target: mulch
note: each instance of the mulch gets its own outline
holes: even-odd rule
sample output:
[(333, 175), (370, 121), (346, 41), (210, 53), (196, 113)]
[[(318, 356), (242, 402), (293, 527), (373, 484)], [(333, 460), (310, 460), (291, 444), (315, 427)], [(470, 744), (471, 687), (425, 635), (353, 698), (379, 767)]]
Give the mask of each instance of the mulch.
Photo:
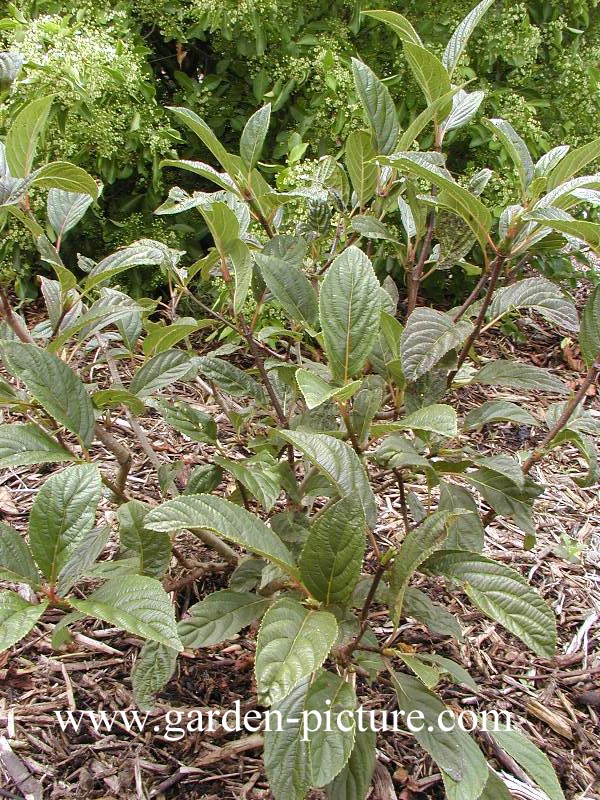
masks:
[[(240, 701), (243, 711), (253, 707), (254, 636), (246, 634), (229, 643), (184, 655), (142, 733), (128, 732), (121, 724), (108, 733), (97, 733), (86, 719), (78, 731), (61, 732), (54, 711), (133, 709), (130, 675), (140, 641), (100, 622), (85, 620), (76, 624), (74, 642), (59, 651), (51, 650), (50, 636), (56, 612), (47, 612), (38, 628), (9, 652), (0, 655), (0, 797), (99, 800), (194, 798), (266, 799), (270, 796), (261, 761), (260, 737), (232, 735), (221, 728), (172, 741), (152, 728), (169, 709), (224, 709)], [(568, 800), (600, 800), (600, 571), (600, 507), (598, 487), (579, 488), (569, 476), (586, 472), (577, 451), (568, 445), (535, 467), (531, 476), (545, 487), (534, 508), (538, 539), (534, 550), (523, 550), (523, 533), (509, 521), (496, 519), (487, 529), (485, 553), (517, 570), (533, 584), (556, 612), (559, 638), (556, 658), (551, 661), (537, 658), (505, 630), (482, 616), (461, 593), (451, 593), (442, 580), (421, 577), (417, 582), (462, 619), (466, 635), (463, 643), (433, 635), (414, 621), (403, 624), (403, 643), (419, 652), (435, 651), (455, 659), (472, 673), (478, 691), (446, 682), (439, 688), (444, 699), (456, 709), (509, 711), (515, 724), (543, 749), (555, 766)], [(378, 738), (378, 764), (371, 800), (443, 798), (440, 772), (409, 734), (385, 733)], [(8, 469), (0, 479), (0, 513), (15, 527), (24, 531), (31, 502), (53, 467)], [(527, 349), (534, 364), (551, 368), (576, 387), (577, 351), (572, 345), (566, 354), (559, 335), (534, 319), (522, 319)], [(184, 477), (195, 464), (210, 461), (212, 447), (191, 442), (165, 428), (159, 416), (150, 411), (142, 424), (162, 462), (182, 461)], [(209, 571), (190, 583), (184, 566), (174, 558), (168, 582), (179, 613), (211, 591), (227, 585), (227, 569)], [(500, 397), (521, 403), (540, 415), (550, 398), (531, 392), (498, 391), (470, 386), (458, 390), (453, 402), (461, 416), (483, 400)], [(124, 421), (114, 431), (137, 455), (130, 478), (132, 495), (145, 500), (160, 501), (155, 474)], [(512, 451), (533, 445), (539, 432), (508, 425), (495, 425), (474, 437), (480, 450)], [(511, 760), (501, 756), (488, 740), (481, 745), (517, 800), (543, 800), (544, 796)], [(397, 545), (402, 527), (398, 488), (387, 485), (379, 495), (379, 522), (376, 534), (380, 542)], [(221, 435), (235, 448), (236, 438), (220, 409), (199, 384), (173, 386), (173, 397), (187, 398), (216, 416)], [(394, 709), (394, 692), (384, 678), (370, 687), (359, 677), (360, 695), (366, 707)], [(213, 562), (215, 557), (192, 535), (182, 533), (175, 544), (182, 561)], [(523, 347), (496, 331), (486, 334), (485, 355), (523, 358)], [(560, 550), (560, 535), (570, 536), (581, 548), (579, 559), (572, 564)], [(370, 621), (381, 635), (390, 629), (385, 613), (375, 606)], [(425, 483), (418, 480), (407, 487), (425, 501), (428, 495)], [(114, 507), (107, 500), (100, 510), (109, 522), (114, 521)], [(600, 418), (600, 398), (591, 396), (587, 407)], [(111, 470), (112, 456), (98, 449), (99, 462)], [(96, 364), (94, 379), (103, 381), (103, 364)]]

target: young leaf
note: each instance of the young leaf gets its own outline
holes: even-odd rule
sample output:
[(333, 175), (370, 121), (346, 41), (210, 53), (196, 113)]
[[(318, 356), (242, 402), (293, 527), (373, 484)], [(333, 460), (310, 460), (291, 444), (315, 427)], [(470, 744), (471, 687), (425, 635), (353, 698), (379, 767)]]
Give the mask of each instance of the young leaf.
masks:
[(169, 535), (165, 533), (160, 533), (147, 529), (144, 524), (146, 517), (150, 511), (150, 507), (138, 500), (132, 500), (119, 506), (117, 513), (120, 542), (123, 549), (139, 554), (139, 573), (156, 578), (162, 577), (168, 567), (171, 556), (171, 543)]
[(86, 533), (72, 552), (68, 560), (61, 569), (57, 581), (56, 589), (59, 596), (65, 596), (70, 590), (77, 580), (84, 576), (89, 575), (90, 568), (103, 551), (108, 541), (111, 531), (110, 526), (106, 525), (96, 528)]
[(534, 172), (534, 177), (547, 177), (548, 175), (566, 155), (570, 149), (570, 145), (560, 145), (550, 150), (539, 158), (535, 165)]
[(280, 466), (277, 462), (270, 463), (266, 454), (263, 458), (256, 456), (241, 462), (214, 455), (214, 462), (230, 473), (263, 506), (267, 512), (270, 512), (277, 501), (282, 489)]
[(352, 67), (356, 91), (373, 132), (378, 153), (387, 155), (395, 151), (399, 134), (399, 127), (397, 113), (395, 106), (388, 89), (368, 66), (357, 59), (352, 58)]
[[(169, 167), (182, 169), (193, 173), (215, 184), (225, 191), (232, 192), (238, 196), (241, 196), (236, 183), (227, 173), (220, 173), (213, 167), (206, 163), (184, 159), (166, 159), (160, 162), (160, 168)], [(174, 207), (168, 201), (153, 213), (158, 214), (163, 214), (178, 213), (185, 210), (182, 203)], [(189, 201), (192, 208), (198, 204), (193, 196)]]
[(413, 143), (432, 120), (437, 120), (441, 118), (444, 112), (448, 113), (448, 109), (452, 108), (452, 101), (455, 95), (460, 91), (461, 87), (456, 86), (427, 106), (414, 120), (400, 137), (397, 148), (398, 151), (406, 151), (410, 149)]
[(491, 619), (499, 622), (541, 657), (552, 658), (555, 652), (556, 640), (556, 622), (554, 613), (542, 599), (516, 571), (483, 556), (462, 551), (443, 551), (433, 555), (426, 563), (426, 569), (436, 574), (442, 574), (462, 584), (465, 592), (476, 606)]
[(164, 645), (180, 652), (183, 648), (178, 635), (173, 608), (169, 597), (158, 580), (149, 577), (137, 575), (130, 575), (111, 579), (94, 592), (85, 600), (70, 598), (71, 606), (89, 616), (94, 617), (121, 628), (135, 635)]
[(478, 91), (469, 93), (460, 90), (453, 98), (452, 110), (443, 124), (444, 135), (449, 132), (464, 127), (474, 117), (483, 101), (485, 96), (484, 92)]
[(213, 416), (199, 409), (184, 401), (160, 401), (156, 404), (167, 424), (186, 436), (193, 441), (204, 443), (214, 443), (217, 438), (217, 426)]
[(480, 428), (491, 423), (501, 421), (514, 422), (515, 424), (534, 427), (538, 427), (540, 424), (539, 420), (528, 411), (515, 403), (505, 400), (491, 400), (485, 402), (481, 405), (474, 408), (466, 415), (463, 425), (464, 431)]
[(328, 400), (335, 399), (342, 401), (346, 400), (353, 396), (362, 385), (362, 381), (354, 381), (342, 387), (332, 386), (321, 378), (315, 373), (302, 368), (298, 368), (295, 373), (296, 381), (309, 409), (315, 408)]
[(495, 0), (483, 0), (478, 5), (473, 8), (457, 27), (450, 39), (443, 54), (442, 62), (451, 77), (456, 68), (471, 36), (474, 30), (483, 16)]
[(259, 383), (236, 366), (220, 358), (211, 356), (202, 356), (193, 360), (200, 374), (208, 380), (213, 382), (226, 393), (234, 397), (250, 397), (260, 402), (264, 402), (264, 393)]
[(131, 678), (134, 697), (137, 706), (144, 711), (151, 711), (154, 706), (154, 695), (165, 687), (175, 672), (177, 660), (177, 650), (154, 641), (149, 641), (143, 646), (138, 655), (134, 666), (131, 672)]
[(425, 469), (432, 468), (432, 463), (424, 456), (420, 454), (410, 440), (402, 435), (392, 434), (383, 441), (375, 453), (375, 460), (389, 469), (421, 468)]
[(377, 154), (372, 144), (371, 136), (365, 131), (352, 131), (346, 140), (345, 161), (347, 170), (360, 207), (363, 208), (375, 194), (377, 187), (377, 168), (374, 160)]
[(309, 280), (297, 266), (291, 263), (286, 259), (262, 253), (256, 253), (254, 257), (265, 283), (273, 295), (281, 304), (285, 312), (293, 322), (303, 322), (313, 329), (318, 329), (318, 310), (315, 292)]
[(422, 41), (414, 28), (407, 18), (396, 12), (384, 10), (363, 10), (362, 15), (371, 17), (389, 26), (398, 36), (403, 43), (411, 43), (422, 47)]
[(399, 430), (408, 430), (428, 432), (447, 438), (454, 438), (458, 433), (458, 428), (456, 411), (450, 405), (440, 404), (433, 404), (419, 409), (396, 422), (375, 424), (371, 428), (372, 436), (376, 437)]
[(600, 224), (591, 222), (577, 220), (559, 208), (550, 208), (539, 207), (523, 217), (524, 219), (540, 223), (544, 226), (542, 234), (545, 228), (553, 230), (584, 242), (597, 253), (600, 253)]
[(287, 696), (302, 679), (308, 676), (322, 665), (337, 638), (338, 628), (334, 615), (325, 611), (310, 611), (296, 600), (289, 597), (284, 597), (271, 606), (265, 614), (258, 635), (255, 660), (255, 670), (259, 702), (265, 705), (272, 705)]
[(495, 118), (486, 121), (489, 127), (497, 134), (515, 165), (519, 174), (522, 192), (525, 193), (534, 177), (534, 165), (527, 146), (523, 140), (506, 120)]
[(29, 392), (56, 421), (78, 436), (85, 445), (89, 445), (93, 437), (95, 421), (93, 404), (83, 383), (73, 370), (59, 358), (33, 344), (27, 344), (19, 342), (5, 342), (2, 348), (2, 356), (6, 366), (14, 375), (24, 382)]
[(425, 307), (421, 307), (414, 310), (408, 319), (401, 338), (401, 347), (402, 369), (407, 380), (412, 382), (424, 375), (450, 351), (458, 348), (462, 345), (473, 329), (472, 323), (464, 319), (454, 324), (449, 316), (439, 311)]
[(542, 493), (542, 488), (527, 478), (522, 488), (514, 483), (511, 477), (486, 467), (474, 471), (465, 475), (465, 479), (478, 490), (493, 509), (502, 516), (512, 518), (524, 532), (535, 536), (535, 526), (532, 519), (533, 500)]
[(39, 138), (45, 126), (54, 99), (53, 95), (33, 100), (22, 109), (13, 120), (6, 137), (5, 146), (5, 156), (10, 175), (16, 178), (25, 178), (30, 174)]
[(33, 423), (15, 423), (13, 424), (0, 424), (0, 469), (36, 464), (49, 463), (56, 463), (73, 460), (74, 456), (63, 448), (58, 442)]
[(31, 510), (29, 524), (29, 535), (31, 550), (39, 567), (50, 582), (54, 583), (58, 575), (93, 526), (97, 507), (101, 493), (101, 477), (98, 468), (91, 464), (83, 464), (70, 467), (49, 477), (42, 486), (36, 496)]
[(580, 345), (582, 356), (588, 369), (594, 362), (600, 353), (600, 287), (596, 287), (588, 299), (584, 308), (582, 316), (580, 338)]
[(47, 199), (47, 212), (48, 218), (59, 240), (80, 221), (93, 201), (93, 197), (88, 194), (69, 192), (54, 188), (49, 191)]
[(271, 791), (275, 800), (304, 800), (311, 785), (312, 777), (309, 742), (304, 733), (303, 714), (309, 682), (308, 677), (298, 683), (286, 696), (272, 707), (273, 714), (281, 716), (281, 724), (268, 726), (264, 735), (264, 764)]
[(489, 732), (503, 750), (521, 766), (538, 786), (546, 793), (551, 800), (565, 800), (564, 795), (550, 761), (546, 755), (527, 737), (515, 730), (493, 730)]
[(290, 576), (297, 579), (298, 575), (292, 555), (276, 534), (255, 515), (225, 499), (209, 495), (187, 495), (170, 500), (152, 510), (145, 519), (145, 526), (150, 530), (165, 532), (176, 532), (186, 529), (201, 529), (208, 530), (253, 552), (272, 561)]
[(271, 112), (271, 104), (269, 103), (258, 110), (250, 117), (243, 130), (240, 141), (240, 154), (249, 171), (255, 166), (259, 159), (269, 127)]
[(427, 626), (430, 630), (443, 636), (451, 636), (460, 642), (464, 639), (461, 625), (455, 616), (449, 612), (441, 605), (432, 602), (426, 594), (414, 587), (408, 586), (405, 593), (403, 607), (403, 617), (410, 617)]
[(552, 170), (549, 175), (547, 188), (550, 192), (567, 181), (585, 168), (590, 163), (594, 161), (600, 157), (600, 136), (594, 140), (566, 154)]
[(301, 579), (306, 587), (316, 599), (328, 605), (345, 604), (351, 596), (359, 577), (366, 544), (366, 529), (363, 509), (358, 497), (350, 495), (340, 500), (317, 517), (312, 524), (299, 561)]
[(475, 375), (473, 382), (488, 385), (506, 386), (519, 389), (530, 389), (558, 394), (567, 394), (569, 390), (560, 380), (547, 370), (520, 362), (499, 359), (488, 362)]
[(39, 584), (40, 576), (32, 557), (31, 553), (23, 537), (13, 528), (7, 524), (0, 522), (0, 580), (18, 583), (26, 583), (35, 587)]
[(48, 600), (35, 605), (30, 604), (14, 592), (3, 589), (0, 593), (0, 654), (19, 641), (32, 630), (48, 606)]
[(187, 615), (178, 625), (179, 634), (184, 647), (191, 649), (211, 646), (232, 638), (242, 629), (261, 617), (269, 606), (271, 600), (245, 591), (220, 590), (210, 594), (203, 600), (190, 607)]
[(235, 157), (228, 153), (210, 127), (206, 122), (191, 110), (181, 107), (169, 107), (179, 121), (184, 124), (194, 132), (233, 180), (240, 173), (236, 166)]
[(195, 363), (184, 350), (172, 349), (159, 353), (145, 362), (134, 374), (129, 387), (131, 393), (141, 398), (146, 398), (177, 381), (189, 376), (194, 371)]
[(457, 512), (463, 511), (469, 513), (458, 513), (448, 524), (448, 535), (444, 545), (444, 549), (463, 550), (474, 552), (481, 552), (484, 544), (484, 531), (479, 515), (479, 510), (470, 493), (464, 488), (455, 484), (440, 480), (440, 500), (438, 506), (438, 511)]
[(354, 450), (346, 443), (326, 434), (285, 431), (277, 430), (277, 434), (289, 442), (305, 456), (335, 486), (342, 497), (357, 494), (361, 501), (367, 524), (371, 529), (375, 525), (377, 510), (376, 501), (363, 466)]
[(364, 730), (357, 728), (353, 748), (348, 761), (343, 769), (327, 788), (327, 794), (328, 800), (365, 800), (370, 785), (376, 762), (376, 733), (368, 728)]
[(367, 256), (355, 246), (351, 246), (341, 253), (332, 263), (321, 286), (319, 298), (319, 313), (327, 356), (333, 377), (345, 384), (362, 369), (373, 347), (378, 330), (381, 307), (380, 287), (371, 263)]

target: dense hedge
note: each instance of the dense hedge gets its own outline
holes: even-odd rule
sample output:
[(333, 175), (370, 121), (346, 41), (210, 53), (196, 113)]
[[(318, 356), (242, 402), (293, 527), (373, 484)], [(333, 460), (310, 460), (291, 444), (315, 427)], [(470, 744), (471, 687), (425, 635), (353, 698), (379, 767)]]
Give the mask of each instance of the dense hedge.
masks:
[[(360, 18), (361, 0), (308, 0), (301, 4), (285, 0), (143, 0), (134, 3), (99, 0), (73, 4), (64, 0), (27, 0), (11, 7), (0, 25), (0, 48), (20, 51), (25, 61), (19, 80), (0, 97), (0, 128), (27, 97), (54, 92), (58, 109), (45, 144), (47, 156), (68, 158), (98, 176), (106, 186), (99, 208), (88, 217), (71, 244), (73, 252), (91, 247), (98, 252), (143, 235), (169, 237), (169, 243), (196, 243), (203, 232), (181, 223), (169, 230), (151, 214), (165, 195), (159, 161), (174, 149), (199, 155), (197, 143), (177, 129), (165, 106), (185, 105), (205, 117), (226, 143), (236, 141), (248, 116), (263, 103), (271, 100), (275, 122), (264, 160), (290, 165), (336, 151), (340, 141), (361, 120), (349, 68), (349, 57), (357, 53), (385, 78), (405, 124), (421, 108), (422, 101), (407, 68), (399, 41), (376, 21)], [(580, 143), (600, 134), (600, 17), (597, 0), (514, 2), (498, 0), (473, 38), (457, 78), (486, 89), (485, 115), (508, 118), (537, 157), (555, 142)], [(472, 5), (471, 0), (393, 0), (382, 5), (409, 15), (425, 40), (441, 51), (443, 42)], [(28, 275), (34, 254), (25, 235), (7, 223), (0, 251), (0, 272)], [(489, 142), (489, 131), (476, 124), (457, 134), (451, 148), (451, 164), (476, 171), (481, 145)], [(507, 201), (514, 173), (498, 147), (498, 172), (488, 191), (498, 207)]]

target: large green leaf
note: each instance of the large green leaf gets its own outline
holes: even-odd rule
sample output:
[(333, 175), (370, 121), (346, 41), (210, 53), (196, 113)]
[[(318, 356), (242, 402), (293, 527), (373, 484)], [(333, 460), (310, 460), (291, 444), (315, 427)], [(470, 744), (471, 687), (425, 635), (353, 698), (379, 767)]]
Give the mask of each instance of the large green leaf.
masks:
[(251, 397), (260, 402), (264, 401), (264, 393), (260, 384), (245, 372), (229, 362), (217, 357), (209, 356), (203, 356), (193, 360), (200, 374), (208, 380), (213, 382), (226, 393), (234, 397)]
[(163, 532), (176, 532), (185, 529), (195, 529), (208, 530), (257, 554), (270, 560), (292, 577), (297, 578), (298, 574), (292, 555), (276, 534), (255, 515), (225, 499), (209, 495), (186, 495), (168, 501), (152, 510), (145, 519), (145, 525), (148, 529)]
[(48, 606), (48, 600), (35, 605), (30, 604), (14, 592), (3, 589), (0, 593), (0, 654), (19, 641), (32, 630)]
[(276, 800), (304, 800), (311, 785), (312, 778), (309, 740), (304, 734), (303, 714), (309, 682), (308, 677), (301, 681), (279, 702), (274, 705), (272, 709), (276, 719), (277, 711), (281, 717), (281, 724), (269, 725), (264, 733), (264, 765), (271, 792)]
[(296, 381), (309, 409), (315, 408), (327, 401), (333, 399), (341, 401), (347, 400), (355, 394), (362, 385), (362, 381), (354, 381), (341, 387), (333, 386), (325, 381), (317, 374), (309, 371), (303, 368), (298, 368), (295, 374)]
[(536, 209), (524, 216), (524, 219), (541, 223), (545, 228), (554, 230), (579, 240), (590, 246), (595, 252), (600, 253), (600, 224), (592, 222), (577, 220), (561, 209), (549, 207)]
[(321, 286), (319, 297), (319, 313), (326, 352), (332, 373), (335, 378), (345, 383), (362, 369), (372, 349), (378, 332), (381, 307), (380, 287), (371, 263), (367, 256), (355, 246), (351, 246), (341, 253), (332, 263)]
[[(355, 692), (351, 684), (332, 672), (320, 670), (307, 692), (304, 710), (305, 730), (310, 746), (312, 785), (318, 787), (326, 786), (340, 773), (348, 761), (354, 746), (356, 726), (354, 716), (357, 703)], [(323, 709), (331, 712), (331, 725), (323, 725)]]
[(317, 467), (337, 489), (342, 497), (357, 494), (362, 504), (368, 526), (372, 528), (375, 524), (377, 511), (377, 505), (363, 465), (354, 450), (346, 443), (326, 434), (285, 431), (277, 431), (277, 434), (289, 442)]
[(519, 389), (527, 389), (543, 391), (559, 394), (567, 394), (569, 390), (560, 380), (547, 370), (521, 362), (498, 359), (488, 362), (475, 375), (473, 382), (489, 385), (506, 386)]
[(59, 189), (68, 192), (88, 194), (93, 200), (97, 199), (99, 192), (98, 184), (85, 170), (68, 162), (58, 161), (49, 163), (34, 171), (30, 176), (32, 186), (48, 189)]
[(297, 266), (290, 263), (287, 259), (258, 252), (254, 257), (265, 283), (273, 295), (281, 304), (284, 310), (293, 322), (303, 322), (313, 329), (318, 328), (318, 310), (315, 292), (309, 280)]
[(432, 631), (443, 636), (452, 636), (459, 642), (463, 640), (463, 633), (461, 625), (455, 616), (446, 610), (444, 606), (433, 602), (425, 593), (414, 587), (408, 586), (405, 593), (404, 602), (404, 617), (411, 617), (424, 624)]
[[(222, 189), (226, 191), (233, 192), (239, 195), (239, 191), (236, 184), (230, 176), (226, 173), (220, 173), (213, 167), (203, 162), (181, 159), (166, 159), (160, 162), (161, 167), (169, 167), (182, 169), (193, 173), (216, 184)], [(153, 213), (160, 214), (173, 213), (173, 207), (165, 204), (158, 209)], [(183, 210), (180, 206), (176, 206), (176, 214)], [(189, 202), (194, 206), (197, 204), (193, 198)]]
[(495, 0), (483, 0), (471, 10), (458, 26), (452, 35), (447, 45), (442, 58), (442, 62), (451, 77), (456, 68), (471, 36), (474, 30), (483, 16)]
[(457, 349), (462, 345), (473, 329), (471, 322), (464, 319), (455, 324), (445, 313), (426, 307), (421, 307), (414, 310), (408, 319), (401, 338), (401, 346), (402, 368), (407, 381), (415, 381), (426, 373), (446, 355), (450, 350)]
[(429, 516), (418, 526), (407, 533), (394, 560), (390, 580), (390, 616), (396, 626), (401, 618), (404, 596), (409, 580), (422, 563), (434, 552), (442, 546), (447, 536), (449, 522), (455, 514), (447, 511), (438, 511)]
[(70, 598), (71, 606), (85, 614), (102, 620), (143, 638), (160, 643), (179, 652), (183, 649), (178, 635), (173, 606), (169, 597), (158, 580), (149, 577), (137, 575), (127, 575), (111, 579), (94, 592), (85, 600)]
[[(448, 72), (440, 60), (429, 50), (420, 45), (404, 42), (404, 49), (405, 54), (414, 76), (422, 91), (429, 105), (452, 90)], [(439, 117), (443, 118), (450, 112), (451, 106), (449, 102), (446, 107), (439, 110)]]
[(36, 464), (49, 463), (55, 463), (73, 460), (73, 455), (67, 451), (54, 439), (33, 423), (0, 424), (0, 469)]
[(551, 191), (568, 180), (581, 171), (590, 163), (594, 161), (600, 157), (600, 136), (594, 140), (574, 150), (565, 155), (549, 174), (547, 189)]
[(59, 596), (65, 596), (79, 579), (90, 574), (90, 570), (108, 542), (111, 532), (111, 527), (105, 524), (85, 533), (61, 569), (57, 579), (56, 589)]
[(172, 349), (159, 353), (145, 362), (134, 374), (129, 387), (130, 392), (141, 398), (148, 397), (179, 380), (189, 376), (194, 371), (195, 363), (184, 350)]
[(518, 763), (533, 780), (546, 794), (552, 800), (566, 800), (551, 763), (547, 756), (528, 738), (516, 730), (491, 730), (490, 734), (505, 752)]
[(207, 148), (230, 176), (234, 178), (238, 175), (239, 171), (236, 166), (236, 160), (223, 146), (208, 124), (201, 118), (191, 110), (181, 107), (169, 107), (179, 121), (184, 124), (198, 136)]
[(456, 484), (440, 480), (440, 499), (438, 507), (438, 511), (456, 512), (461, 511), (469, 513), (459, 513), (448, 522), (448, 534), (444, 545), (445, 549), (464, 550), (475, 552), (479, 552), (483, 549), (484, 541), (484, 531), (479, 515), (479, 510), (468, 490)]
[(16, 583), (27, 583), (35, 586), (39, 584), (40, 576), (26, 543), (22, 536), (13, 528), (7, 524), (0, 522), (0, 580), (8, 581)]
[(167, 424), (186, 436), (193, 441), (204, 443), (214, 443), (217, 438), (217, 426), (213, 416), (184, 401), (171, 401), (160, 401), (156, 404)]
[(503, 119), (496, 118), (487, 120), (488, 125), (498, 136), (514, 163), (519, 175), (522, 191), (525, 194), (534, 176), (534, 164), (526, 144), (514, 129), (510, 123)]
[(395, 150), (399, 134), (399, 127), (397, 113), (395, 106), (388, 89), (368, 66), (357, 59), (353, 58), (352, 65), (355, 87), (360, 101), (373, 132), (378, 153), (388, 155)]
[(405, 132), (400, 136), (397, 149), (400, 151), (405, 151), (410, 149), (413, 143), (432, 120), (438, 120), (452, 105), (452, 101), (455, 95), (460, 91), (461, 87), (456, 86), (427, 106), (415, 119), (407, 128)]
[(422, 41), (414, 28), (407, 18), (396, 12), (385, 10), (364, 10), (362, 14), (373, 18), (389, 26), (398, 36), (403, 43), (408, 42), (422, 47)]
[(154, 240), (141, 239), (111, 254), (97, 263), (91, 270), (84, 284), (86, 292), (98, 285), (125, 271), (137, 266), (148, 265), (167, 265), (176, 264), (182, 252), (172, 250), (165, 245)]
[(154, 641), (149, 641), (143, 647), (138, 655), (134, 666), (131, 672), (131, 678), (134, 697), (137, 706), (144, 711), (151, 711), (154, 706), (154, 694), (164, 688), (175, 672), (177, 660), (177, 650)]
[(264, 508), (267, 512), (271, 511), (280, 495), (282, 486), (281, 473), (281, 465), (265, 453), (240, 461), (225, 458), (215, 455), (213, 459), (215, 463), (230, 473)]
[(249, 170), (255, 166), (259, 159), (269, 127), (271, 112), (271, 104), (269, 103), (258, 110), (251, 116), (245, 126), (240, 139), (240, 154), (244, 162)]
[(255, 670), (259, 702), (265, 705), (276, 703), (290, 693), (299, 682), (321, 666), (337, 638), (338, 628), (334, 615), (325, 611), (311, 611), (296, 600), (289, 597), (284, 597), (271, 606), (263, 617), (257, 641), (255, 661)]
[(5, 342), (2, 348), (2, 356), (6, 366), (14, 375), (24, 382), (29, 392), (56, 421), (78, 436), (84, 444), (89, 445), (93, 437), (95, 421), (93, 404), (83, 383), (73, 370), (59, 358), (33, 344), (27, 344), (19, 342)]
[(582, 355), (585, 362), (586, 366), (590, 367), (598, 357), (600, 353), (600, 287), (596, 287), (588, 299), (584, 308), (582, 315), (580, 338), (580, 346)]
[(458, 432), (457, 414), (453, 407), (445, 404), (432, 404), (419, 409), (395, 422), (374, 424), (371, 429), (372, 435), (376, 437), (384, 434), (402, 430), (410, 430), (428, 432), (447, 438), (454, 438)]
[(80, 221), (93, 201), (93, 197), (86, 193), (71, 192), (54, 188), (49, 191), (47, 199), (47, 212), (48, 218), (57, 236), (61, 238)]
[(360, 207), (364, 207), (375, 194), (377, 186), (377, 168), (374, 160), (377, 154), (373, 146), (371, 137), (367, 131), (352, 131), (346, 140), (345, 161), (347, 170)]
[(513, 422), (520, 425), (536, 427), (540, 425), (540, 421), (524, 408), (510, 401), (504, 400), (491, 400), (485, 402), (481, 405), (474, 408), (466, 415), (463, 425), (463, 430), (472, 430), (494, 422), (503, 421)]
[(579, 322), (577, 312), (574, 303), (563, 294), (558, 286), (550, 281), (540, 276), (522, 280), (498, 290), (495, 295), (488, 311), (488, 318), (494, 320), (511, 311), (530, 307), (550, 322), (569, 331), (575, 332), (579, 331)]
[(168, 534), (149, 530), (145, 526), (145, 519), (152, 508), (138, 500), (132, 500), (119, 506), (117, 513), (119, 525), (119, 537), (122, 548), (137, 553), (139, 557), (139, 573), (160, 579), (168, 567), (171, 556), (171, 542)]
[(369, 789), (376, 762), (376, 733), (368, 728), (365, 730), (357, 729), (353, 748), (348, 761), (344, 768), (327, 788), (327, 795), (330, 800), (364, 800)]
[(192, 649), (211, 646), (232, 638), (242, 629), (261, 617), (269, 606), (270, 599), (248, 592), (242, 591), (220, 590), (210, 594), (203, 600), (190, 607), (187, 615), (178, 625), (179, 634), (184, 647)]
[(336, 503), (319, 516), (312, 524), (299, 560), (301, 579), (306, 587), (316, 599), (328, 605), (337, 604), (343, 605), (348, 601), (359, 578), (366, 542), (366, 529), (363, 508), (358, 496), (349, 495)]
[(460, 551), (442, 551), (433, 555), (426, 563), (426, 568), (432, 572), (446, 576), (462, 584), (465, 592), (479, 609), (492, 619), (499, 622), (540, 656), (550, 658), (554, 656), (556, 641), (556, 622), (554, 612), (516, 571), (481, 555)]
[(474, 472), (465, 474), (465, 479), (478, 490), (497, 514), (514, 519), (517, 525), (526, 533), (535, 536), (535, 526), (532, 519), (533, 501), (542, 493), (542, 488), (529, 479), (525, 481), (523, 487), (517, 486), (511, 477), (486, 467), (482, 467)]
[(29, 524), (29, 536), (32, 553), (39, 567), (52, 584), (58, 575), (93, 526), (97, 507), (101, 493), (101, 475), (96, 465), (83, 464), (70, 467), (49, 477), (42, 486), (36, 496), (31, 510)]
[(52, 95), (33, 100), (18, 113), (10, 126), (5, 143), (5, 158), (11, 175), (16, 178), (24, 178), (30, 174), (39, 138), (45, 126), (54, 99)]

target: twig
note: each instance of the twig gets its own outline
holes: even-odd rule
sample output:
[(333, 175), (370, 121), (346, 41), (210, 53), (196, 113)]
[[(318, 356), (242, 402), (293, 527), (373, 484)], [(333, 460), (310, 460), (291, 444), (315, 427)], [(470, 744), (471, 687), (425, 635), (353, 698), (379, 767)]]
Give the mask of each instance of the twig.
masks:
[(416, 306), (424, 265), (431, 251), (431, 245), (435, 228), (436, 213), (433, 209), (429, 214), (426, 234), (423, 243), (418, 260), (410, 274), (408, 287), (407, 310), (407, 318), (411, 315)]

